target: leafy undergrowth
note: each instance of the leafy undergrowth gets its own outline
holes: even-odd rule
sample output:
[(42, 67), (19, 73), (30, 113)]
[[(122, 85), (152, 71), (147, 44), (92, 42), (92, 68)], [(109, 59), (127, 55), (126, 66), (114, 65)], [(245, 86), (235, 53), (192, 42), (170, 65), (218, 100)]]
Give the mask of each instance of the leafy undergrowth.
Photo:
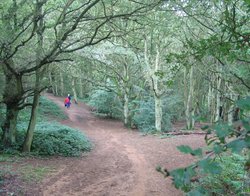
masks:
[[(200, 172), (200, 176), (199, 183), (196, 183), (198, 182), (192, 184), (192, 189), (195, 189), (194, 190), (198, 188), (205, 195), (245, 195), (243, 194), (249, 195), (249, 191), (250, 191), (249, 187), (250, 183), (249, 173), (245, 170), (244, 171), (244, 167), (247, 157), (244, 155), (232, 154), (230, 155), (226, 154), (214, 162), (219, 164), (221, 168), (221, 172), (219, 173), (202, 175), (202, 172)], [(189, 195), (195, 194), (194, 193), (194, 192), (190, 192)]]
[(67, 117), (60, 107), (45, 97), (42, 96), (40, 99), (39, 109), (39, 113), (40, 119), (41, 120), (45, 117), (53, 118), (60, 119), (60, 120), (67, 119)]

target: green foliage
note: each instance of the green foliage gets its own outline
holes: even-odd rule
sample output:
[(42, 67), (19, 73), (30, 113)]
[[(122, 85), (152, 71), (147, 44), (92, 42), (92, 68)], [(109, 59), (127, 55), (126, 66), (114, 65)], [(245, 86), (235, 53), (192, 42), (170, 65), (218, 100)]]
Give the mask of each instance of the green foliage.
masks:
[(43, 120), (44, 116), (54, 117), (57, 117), (57, 119), (65, 119), (67, 118), (63, 111), (62, 110), (58, 105), (54, 103), (50, 100), (43, 96), (41, 96), (39, 102), (39, 111), (38, 111), (41, 119), (42, 118)]
[(140, 131), (147, 132), (151, 132), (155, 130), (155, 125), (154, 127), (155, 122), (154, 109), (154, 101), (152, 97), (148, 97), (148, 99), (142, 100), (134, 100), (132, 104), (136, 105), (136, 109), (132, 110), (132, 111), (134, 114), (132, 118), (132, 122)]
[[(66, 126), (61, 125), (57, 123), (48, 122), (41, 122), (37, 123), (31, 148), (32, 153), (40, 155), (50, 155), (73, 156), (80, 156), (82, 152), (90, 151), (91, 147), (91, 142), (79, 131)], [(25, 137), (26, 127), (25, 123), (18, 126), (19, 130), (18, 131), (16, 149), (19, 150), (21, 149)]]
[(0, 124), (1, 126), (4, 120), (5, 111), (5, 107), (4, 106), (0, 104)]
[[(240, 132), (231, 125), (223, 123), (218, 123), (214, 125), (205, 127), (204, 130), (207, 129), (208, 133), (205, 138), (207, 144), (211, 146), (211, 152), (204, 158), (198, 161), (192, 165), (186, 168), (177, 169), (169, 173), (174, 177), (174, 183), (176, 187), (188, 193), (188, 195), (242, 195), (249, 194), (250, 178), (250, 150), (250, 132), (249, 111), (250, 105), (249, 96), (240, 100), (236, 103), (241, 111), (242, 130)], [(201, 156), (203, 150), (199, 149), (192, 150), (189, 146), (179, 146), (178, 148), (181, 152), (194, 155), (195, 156)], [(236, 154), (230, 154), (232, 153), (238, 153)], [(194, 184), (193, 181), (197, 181)]]
[[(140, 130), (144, 132), (151, 132), (155, 130), (155, 110), (154, 101), (153, 97), (148, 96), (144, 96), (141, 100), (134, 100), (131, 105), (135, 108), (131, 111), (133, 114), (132, 119), (132, 123)], [(181, 118), (181, 114), (183, 113), (183, 108), (181, 100), (177, 95), (169, 95), (171, 96), (164, 97), (162, 102), (163, 102), (162, 112), (163, 114), (162, 126), (162, 130), (166, 131), (170, 130), (172, 126), (172, 122), (173, 122)]]
[(194, 156), (201, 156), (202, 154), (202, 149), (200, 148), (194, 150), (190, 147), (185, 145), (182, 145), (177, 147), (179, 151), (186, 154), (190, 154)]
[[(66, 119), (67, 118), (66, 116), (60, 107), (50, 100), (43, 96), (41, 96), (39, 102), (38, 117), (37, 121), (39, 122), (43, 122), (45, 120), (49, 117), (55, 118), (55, 117), (60, 120)], [(30, 119), (31, 109), (32, 108), (28, 107), (19, 112), (18, 119), (18, 123), (29, 122)], [(1, 114), (1, 110), (0, 108), (0, 112)], [(4, 115), (4, 110), (3, 113)]]
[(113, 92), (100, 89), (99, 89), (92, 92), (89, 98), (90, 100), (88, 103), (89, 105), (93, 107), (97, 115), (104, 116), (117, 119), (121, 119), (122, 117), (122, 105), (117, 95)]
[(246, 157), (240, 155), (234, 154), (230, 155), (226, 155), (214, 162), (220, 165), (221, 169), (220, 173), (215, 174), (209, 173), (206, 175), (199, 174), (202, 176), (199, 180), (199, 183), (195, 183), (192, 185), (195, 190), (197, 187), (205, 193), (205, 195), (242, 195), (244, 194), (242, 193), (247, 191), (247, 186), (249, 186), (248, 181), (250, 180), (248, 176), (247, 177), (247, 173), (244, 169), (244, 165), (246, 160)]

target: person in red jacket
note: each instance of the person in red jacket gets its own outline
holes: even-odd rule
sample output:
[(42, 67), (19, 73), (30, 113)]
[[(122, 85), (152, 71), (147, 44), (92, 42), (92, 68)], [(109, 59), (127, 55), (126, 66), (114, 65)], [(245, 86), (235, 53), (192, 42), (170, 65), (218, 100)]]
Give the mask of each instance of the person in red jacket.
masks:
[(71, 103), (70, 104), (70, 100), (69, 97), (66, 97), (64, 101), (64, 103), (65, 107), (69, 108)]

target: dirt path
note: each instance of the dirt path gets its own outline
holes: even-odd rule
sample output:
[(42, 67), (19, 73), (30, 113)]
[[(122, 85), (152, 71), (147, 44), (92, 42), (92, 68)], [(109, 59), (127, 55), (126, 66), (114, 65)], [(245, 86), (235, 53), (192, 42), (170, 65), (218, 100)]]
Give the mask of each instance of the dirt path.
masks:
[[(94, 149), (86, 156), (79, 158), (61, 158), (54, 160), (59, 171), (49, 177), (40, 185), (36, 195), (53, 196), (65, 195), (70, 196), (164, 196), (169, 196), (182, 195), (182, 193), (174, 188), (170, 179), (166, 179), (159, 173), (155, 169), (157, 165), (161, 165), (170, 169), (187, 165), (192, 162), (193, 158), (188, 155), (183, 155), (176, 150), (176, 146), (183, 144), (187, 144), (194, 147), (198, 147), (204, 145), (203, 136), (194, 135), (186, 136), (180, 136), (172, 138), (164, 139), (154, 136), (143, 136), (138, 132), (124, 128), (121, 122), (111, 120), (99, 119), (93, 116), (85, 104), (72, 105), (70, 109), (64, 109), (69, 118), (61, 123), (82, 130), (90, 139), (94, 144)], [(48, 94), (49, 98), (58, 104), (63, 108), (63, 98), (54, 97)]]

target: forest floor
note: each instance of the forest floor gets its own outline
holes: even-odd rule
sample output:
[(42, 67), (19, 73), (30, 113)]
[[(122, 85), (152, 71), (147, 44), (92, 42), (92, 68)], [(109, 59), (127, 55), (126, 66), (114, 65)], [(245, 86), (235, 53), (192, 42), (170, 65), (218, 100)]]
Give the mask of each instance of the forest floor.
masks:
[[(60, 123), (83, 131), (94, 144), (93, 150), (83, 156), (76, 158), (55, 157), (44, 159), (33, 158), (25, 159), (25, 164), (40, 166), (51, 168), (55, 168), (44, 180), (38, 183), (33, 183), (29, 186), (25, 185), (25, 195), (40, 196), (63, 196), (61, 195), (70, 196), (174, 196), (183, 195), (179, 190), (175, 189), (170, 178), (166, 178), (156, 170), (156, 166), (161, 166), (170, 170), (188, 165), (194, 161), (194, 157), (180, 153), (175, 147), (179, 145), (189, 145), (194, 148), (204, 146), (204, 135), (194, 134), (169, 137), (163, 139), (159, 136), (147, 135), (146, 136), (135, 130), (128, 129), (123, 126), (122, 122), (114, 120), (97, 118), (91, 112), (90, 108), (82, 103), (74, 104), (68, 109), (64, 108), (63, 99), (65, 98), (55, 97), (49, 94), (46, 96), (64, 109), (69, 118)], [(174, 126), (175, 131), (183, 128), (183, 124), (178, 124)]]

